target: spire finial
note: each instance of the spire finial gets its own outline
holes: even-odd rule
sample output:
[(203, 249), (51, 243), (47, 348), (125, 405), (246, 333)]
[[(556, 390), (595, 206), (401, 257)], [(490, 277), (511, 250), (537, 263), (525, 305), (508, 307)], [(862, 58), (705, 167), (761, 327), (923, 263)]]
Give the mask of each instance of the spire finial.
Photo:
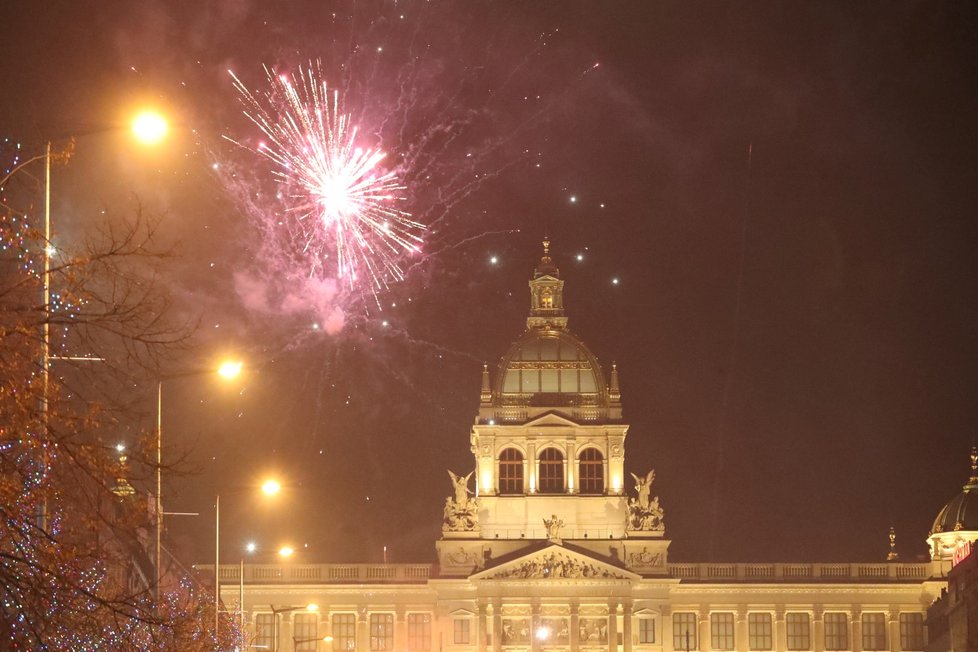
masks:
[(548, 236), (545, 236), (542, 242), (543, 246), (544, 254), (545, 258), (549, 256), (550, 241)]
[(488, 370), (488, 365), (485, 361), (483, 365), (480, 400), (483, 404), (489, 404), (492, 400), (492, 395), (489, 371)]
[(892, 525), (889, 530), (889, 543), (890, 549), (886, 557), (887, 561), (896, 561), (898, 558), (898, 553), (896, 552), (895, 545), (896, 536), (895, 529)]

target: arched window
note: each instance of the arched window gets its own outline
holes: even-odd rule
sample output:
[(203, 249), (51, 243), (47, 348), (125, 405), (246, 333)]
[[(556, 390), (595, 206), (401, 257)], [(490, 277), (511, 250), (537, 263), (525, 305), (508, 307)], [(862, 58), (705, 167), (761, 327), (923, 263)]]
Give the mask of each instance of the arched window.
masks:
[(542, 293), (541, 300), (541, 308), (546, 309), (553, 309), (553, 292), (549, 289), (544, 289)]
[(524, 488), (523, 457), (519, 450), (512, 448), (506, 448), (501, 453), (499, 459), (499, 470), (498, 474), (499, 482), (499, 494), (524, 494)]
[(586, 448), (581, 453), (579, 459), (579, 469), (578, 473), (579, 481), (579, 492), (582, 494), (602, 494), (604, 491), (604, 480), (603, 457), (601, 453), (595, 448)]
[(564, 493), (564, 458), (559, 450), (551, 447), (543, 450), (539, 457), (539, 493)]

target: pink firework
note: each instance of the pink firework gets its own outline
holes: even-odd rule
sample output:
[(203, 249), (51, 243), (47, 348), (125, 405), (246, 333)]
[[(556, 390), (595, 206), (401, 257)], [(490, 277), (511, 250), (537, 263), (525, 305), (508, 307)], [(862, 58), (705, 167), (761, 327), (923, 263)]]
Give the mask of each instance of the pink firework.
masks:
[(334, 276), (350, 289), (362, 289), (375, 295), (392, 281), (404, 280), (404, 272), (399, 263), (405, 255), (419, 252), (425, 226), (397, 206), (404, 203), (403, 186), (394, 171), (382, 167), (386, 154), (382, 150), (357, 146), (358, 130), (344, 110), (339, 92), (328, 90), (318, 65), (311, 65), (294, 75), (275, 74), (265, 68), (270, 88), (264, 93), (254, 94), (231, 72), (234, 83), (245, 106), (245, 114), (264, 134), (266, 141), (251, 149), (271, 162), (276, 180), (282, 185), (286, 211), (295, 221), (299, 249), (313, 256), (309, 276)]

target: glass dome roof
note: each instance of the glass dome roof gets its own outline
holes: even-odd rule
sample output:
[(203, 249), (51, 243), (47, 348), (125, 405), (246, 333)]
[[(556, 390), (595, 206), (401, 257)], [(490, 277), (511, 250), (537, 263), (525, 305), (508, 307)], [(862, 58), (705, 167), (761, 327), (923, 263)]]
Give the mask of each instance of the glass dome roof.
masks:
[(497, 376), (496, 397), (523, 396), (529, 404), (547, 404), (560, 405), (583, 402), (604, 402), (606, 398), (606, 386), (600, 366), (594, 356), (581, 341), (567, 331), (530, 329), (513, 344), (500, 363), (500, 372)]

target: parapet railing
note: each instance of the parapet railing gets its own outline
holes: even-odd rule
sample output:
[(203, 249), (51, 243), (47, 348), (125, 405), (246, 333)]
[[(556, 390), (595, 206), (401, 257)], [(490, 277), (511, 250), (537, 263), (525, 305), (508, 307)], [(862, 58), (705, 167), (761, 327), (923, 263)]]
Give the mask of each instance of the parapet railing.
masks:
[(911, 563), (888, 562), (884, 563), (673, 563), (667, 564), (668, 573), (673, 577), (685, 580), (726, 582), (731, 581), (751, 582), (784, 581), (804, 582), (808, 581), (827, 582), (862, 582), (921, 581), (938, 574), (938, 570), (931, 562)]
[[(244, 583), (425, 583), (431, 573), (432, 564), (244, 564)], [(222, 585), (240, 582), (240, 565), (220, 565), (219, 575)], [(213, 565), (199, 565), (195, 567), (206, 576), (213, 577)]]

